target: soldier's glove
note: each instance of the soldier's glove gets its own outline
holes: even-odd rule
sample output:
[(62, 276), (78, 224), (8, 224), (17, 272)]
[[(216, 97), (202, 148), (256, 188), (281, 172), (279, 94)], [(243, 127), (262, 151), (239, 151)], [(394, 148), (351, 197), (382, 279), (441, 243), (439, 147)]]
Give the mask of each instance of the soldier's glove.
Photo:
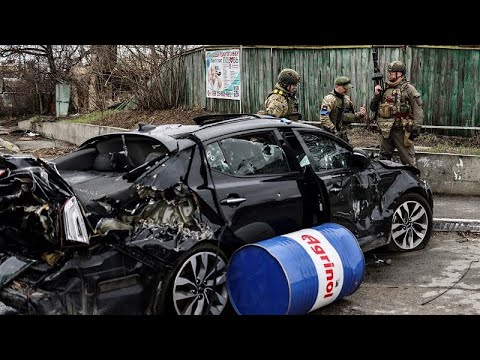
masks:
[(335, 135), (339, 134), (338, 133), (337, 129), (335, 127), (333, 128), (329, 128), (325, 126), (322, 126), (322, 130), (323, 129)]
[(302, 114), (298, 112), (296, 112), (292, 113), (289, 117), (289, 119), (296, 121), (302, 120)]
[(409, 139), (413, 141), (414, 140), (420, 135), (420, 133), (421, 127), (417, 125), (413, 124), (411, 128)]

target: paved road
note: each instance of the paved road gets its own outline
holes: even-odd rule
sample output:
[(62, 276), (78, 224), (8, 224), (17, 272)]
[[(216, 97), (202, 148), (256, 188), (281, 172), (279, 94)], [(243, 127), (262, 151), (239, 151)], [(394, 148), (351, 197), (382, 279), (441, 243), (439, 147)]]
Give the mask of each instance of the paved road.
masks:
[(325, 307), (319, 309), (311, 313), (315, 315), (328, 314), (341, 314), (394, 315), (398, 314), (419, 315), (449, 315), (480, 314), (480, 234), (437, 232), (433, 236), (429, 245), (423, 250), (411, 253), (393, 254), (377, 254), (377, 258), (385, 260), (390, 259), (392, 264), (371, 264), (366, 267), (366, 275), (359, 289), (353, 294)]
[[(352, 315), (394, 315), (398, 314), (421, 315), (450, 315), (480, 314), (480, 234), (468, 234), (441, 232), (435, 232), (427, 249), (410, 253), (394, 254), (390, 253), (386, 254), (377, 253), (377, 259), (386, 260), (391, 259), (390, 266), (380, 262), (375, 263), (370, 255), (366, 255), (367, 263), (365, 277), (358, 290), (354, 293), (334, 303), (314, 311), (311, 315), (347, 314)], [(6, 309), (4, 305), (0, 303), (0, 314), (4, 313)]]
[[(22, 154), (35, 153), (38, 149), (41, 152), (36, 154), (36, 155), (48, 160), (54, 158), (65, 151), (69, 151), (74, 148), (74, 145), (64, 141), (48, 139), (31, 132), (22, 132), (14, 131), (17, 127), (8, 128), (0, 125), (0, 154), (12, 154), (16, 151), (11, 149), (13, 147)], [(43, 153), (42, 150), (48, 151)]]

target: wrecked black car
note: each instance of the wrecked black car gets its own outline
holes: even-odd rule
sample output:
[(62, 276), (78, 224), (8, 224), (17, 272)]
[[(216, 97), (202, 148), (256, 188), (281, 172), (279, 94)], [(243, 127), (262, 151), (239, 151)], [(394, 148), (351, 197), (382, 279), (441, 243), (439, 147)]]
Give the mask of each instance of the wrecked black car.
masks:
[(389, 161), (376, 160), (333, 135), (313, 126), (267, 116), (230, 114), (197, 118), (197, 125), (140, 125), (138, 130), (106, 134), (89, 139), (76, 150), (49, 163), (39, 158), (7, 155), (0, 157), (0, 301), (22, 313), (37, 314), (224, 314), (229, 306), (226, 285), (226, 270), (229, 257), (240, 246), (328, 222), (338, 223), (350, 229), (365, 252), (385, 245), (396, 251), (410, 251), (424, 247), (431, 235), (433, 206), (431, 188), (420, 177), (417, 169)]

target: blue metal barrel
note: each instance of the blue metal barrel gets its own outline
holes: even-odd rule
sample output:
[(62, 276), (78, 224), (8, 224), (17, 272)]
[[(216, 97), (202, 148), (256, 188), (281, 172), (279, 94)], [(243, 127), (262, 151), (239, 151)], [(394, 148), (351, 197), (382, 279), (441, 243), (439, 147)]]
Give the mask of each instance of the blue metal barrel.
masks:
[(356, 238), (348, 229), (336, 223), (327, 223), (319, 226), (302, 230), (244, 246), (234, 252), (227, 268), (227, 289), (231, 303), (238, 314), (246, 315), (263, 314), (276, 315), (305, 314), (335, 301), (356, 291), (363, 280), (365, 264), (364, 257)]

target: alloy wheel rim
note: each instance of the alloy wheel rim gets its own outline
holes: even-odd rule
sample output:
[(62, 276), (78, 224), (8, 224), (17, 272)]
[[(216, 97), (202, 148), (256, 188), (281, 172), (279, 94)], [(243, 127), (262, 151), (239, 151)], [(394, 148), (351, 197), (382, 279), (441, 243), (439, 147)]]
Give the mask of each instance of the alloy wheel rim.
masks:
[(177, 314), (186, 315), (219, 315), (225, 308), (228, 299), (226, 285), (226, 264), (222, 258), (211, 252), (198, 252), (186, 260), (178, 272), (174, 280), (173, 289), (173, 303)]
[(395, 244), (402, 250), (411, 250), (416, 248), (423, 242), (428, 230), (429, 221), (426, 210), (423, 205), (416, 201), (406, 201), (397, 208), (392, 218), (391, 237)]

